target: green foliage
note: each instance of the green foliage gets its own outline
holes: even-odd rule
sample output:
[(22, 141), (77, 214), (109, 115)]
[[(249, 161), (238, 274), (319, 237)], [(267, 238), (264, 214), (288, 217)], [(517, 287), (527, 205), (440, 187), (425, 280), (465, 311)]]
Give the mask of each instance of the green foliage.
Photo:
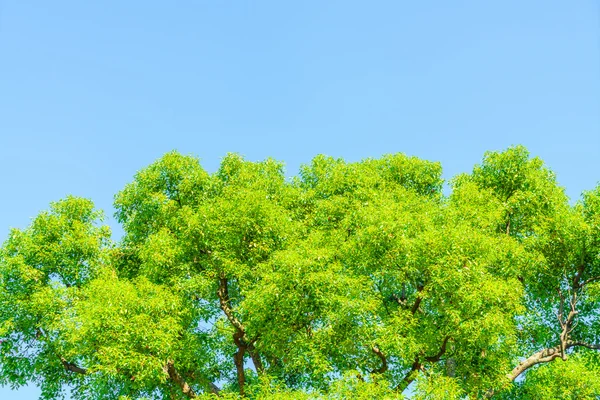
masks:
[(62, 369), (58, 349), (67, 332), (61, 322), (69, 314), (80, 289), (93, 280), (107, 259), (107, 249), (110, 232), (107, 227), (97, 225), (102, 214), (94, 210), (90, 200), (69, 197), (51, 205), (50, 211), (41, 213), (26, 230), (12, 230), (0, 253), (0, 356), (0, 383), (17, 387), (33, 380), (41, 385), (44, 398), (52, 398), (61, 393), (62, 385), (71, 381), (71, 377)]
[(416, 387), (416, 395), (414, 396), (414, 400), (457, 400), (465, 398), (465, 394), (459, 382), (454, 378), (438, 374), (432, 374), (428, 376), (422, 376), (418, 379)]
[(581, 202), (571, 206), (551, 171), (519, 145), (502, 152), (487, 152), (480, 166), (451, 180), (452, 193), (443, 196), (440, 164), (398, 154), (351, 163), (320, 155), (301, 168), (299, 176), (286, 181), (282, 164), (271, 159), (252, 163), (233, 153), (226, 156), (217, 172), (208, 174), (196, 158), (171, 152), (138, 173), (115, 198), (116, 216), (126, 233), (119, 243), (110, 243), (110, 234), (90, 201), (69, 196), (38, 216), (27, 229), (12, 231), (0, 251), (0, 384), (16, 387), (32, 382), (42, 387), (42, 398), (59, 398), (69, 390), (73, 399), (209, 398), (306, 399), (399, 399), (409, 392), (417, 399), (504, 398), (593, 398), (598, 395), (598, 357), (592, 352), (600, 342), (600, 186), (584, 194)]

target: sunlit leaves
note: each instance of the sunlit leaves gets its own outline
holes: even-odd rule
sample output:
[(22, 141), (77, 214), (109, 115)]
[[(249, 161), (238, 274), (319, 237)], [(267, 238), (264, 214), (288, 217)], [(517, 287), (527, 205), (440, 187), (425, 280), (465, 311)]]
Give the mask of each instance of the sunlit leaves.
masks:
[(41, 213), (26, 230), (13, 230), (0, 252), (0, 348), (1, 382), (19, 386), (30, 380), (38, 380), (42, 388), (43, 397), (51, 398), (61, 391), (61, 386), (68, 380), (56, 348), (63, 339), (62, 335), (66, 332), (61, 322), (71, 311), (71, 307), (77, 296), (78, 290), (96, 277), (107, 257), (108, 240), (110, 233), (107, 227), (97, 225), (102, 214), (93, 209), (91, 200), (70, 197), (51, 205), (50, 211)]
[[(502, 152), (488, 152), (472, 172), (451, 179), (449, 196), (442, 195), (441, 164), (399, 154), (353, 162), (318, 155), (292, 179), (286, 179), (282, 163), (271, 159), (253, 163), (236, 154), (225, 155), (217, 172), (208, 174), (194, 157), (171, 152), (139, 172), (115, 198), (116, 215), (125, 232), (120, 244), (109, 243), (109, 230), (99, 225), (101, 216), (89, 200), (70, 197), (54, 204), (23, 230), (13, 230), (0, 253), (0, 383), (18, 386), (30, 382), (41, 384), (45, 398), (58, 398), (68, 387), (77, 399), (152, 398), (211, 398), (219, 385), (221, 398), (235, 399), (244, 391), (251, 399), (402, 398), (402, 390), (417, 377), (410, 391), (419, 399), (479, 398), (489, 394), (535, 398), (596, 396), (593, 380), (597, 375), (598, 358), (569, 348), (563, 362), (531, 369), (512, 390), (507, 375), (519, 361), (544, 348), (558, 345), (561, 307), (577, 307), (577, 324), (568, 327), (571, 340), (600, 342), (600, 188), (585, 193), (581, 202), (571, 206), (551, 171), (519, 145)], [(234, 354), (241, 355), (241, 369), (235, 366)]]
[(458, 381), (454, 378), (440, 374), (430, 374), (427, 376), (422, 376), (418, 379), (416, 387), (416, 394), (414, 397), (415, 400), (457, 400), (465, 398), (465, 393)]

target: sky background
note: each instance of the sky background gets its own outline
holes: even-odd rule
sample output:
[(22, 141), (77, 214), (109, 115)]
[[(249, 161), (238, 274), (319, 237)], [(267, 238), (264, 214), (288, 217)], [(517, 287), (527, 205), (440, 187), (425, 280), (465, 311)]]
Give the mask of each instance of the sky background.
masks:
[[(286, 162), (288, 176), (296, 175), (299, 166), (321, 153), (353, 161), (398, 152), (442, 162), (445, 178), (471, 170), (487, 150), (501, 150), (513, 144), (524, 144), (532, 153), (546, 161), (573, 200), (600, 181), (600, 0), (404, 1), (164, 1), (40, 1), (0, 0), (0, 241), (5, 239), (10, 227), (24, 228), (48, 204), (69, 194), (88, 197), (107, 213), (109, 223), (121, 234), (113, 219), (112, 197), (130, 181), (135, 173), (172, 149), (199, 157), (207, 171), (215, 171), (226, 152), (238, 152), (253, 161), (271, 157)], [(38, 390), (31, 385), (16, 392), (0, 388), (0, 399), (37, 399)]]

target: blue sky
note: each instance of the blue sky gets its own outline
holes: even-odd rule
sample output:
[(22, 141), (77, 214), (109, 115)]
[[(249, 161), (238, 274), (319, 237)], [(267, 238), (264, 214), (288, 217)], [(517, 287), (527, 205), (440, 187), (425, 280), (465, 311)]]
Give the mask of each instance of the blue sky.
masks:
[[(520, 143), (547, 162), (573, 200), (600, 180), (600, 0), (560, 1), (549, 0), (457, 1), (201, 1), (30, 1), (4, 0), (0, 2), (0, 167), (3, 190), (0, 199), (0, 240), (5, 240), (9, 227), (25, 227), (39, 211), (68, 194), (90, 197), (111, 217), (113, 197), (138, 170), (172, 149), (199, 156), (206, 169), (213, 172), (226, 152), (239, 152), (253, 161), (271, 156), (285, 162), (290, 176), (319, 152), (352, 160), (399, 152), (442, 162), (446, 178), (470, 170), (486, 150), (498, 150)], [(36, 399), (36, 389), (31, 387), (15, 392), (0, 388), (1, 399)]]

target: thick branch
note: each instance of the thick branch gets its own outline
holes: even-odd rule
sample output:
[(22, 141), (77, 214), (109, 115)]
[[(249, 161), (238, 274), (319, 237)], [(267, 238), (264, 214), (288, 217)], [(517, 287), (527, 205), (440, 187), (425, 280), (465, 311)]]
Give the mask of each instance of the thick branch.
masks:
[[(574, 341), (569, 338), (577, 323), (575, 319), (579, 312), (577, 309), (578, 295), (580, 291), (588, 284), (597, 280), (600, 280), (600, 276), (582, 280), (585, 270), (585, 264), (582, 260), (572, 281), (572, 286), (568, 303), (562, 290), (558, 287), (558, 291), (560, 299), (557, 317), (561, 330), (559, 337), (559, 342), (556, 346), (540, 350), (521, 362), (507, 376), (508, 382), (512, 382), (528, 369), (538, 364), (551, 362), (560, 356), (563, 360), (567, 359), (566, 350), (573, 347), (584, 347), (595, 350), (600, 350), (600, 344), (592, 344), (580, 341)], [(489, 390), (485, 397), (487, 398), (494, 395), (494, 390)], [(567, 315), (565, 308), (567, 303), (569, 310)]]
[[(550, 362), (561, 356), (562, 345), (560, 345), (538, 351), (523, 361), (508, 374), (507, 375), (508, 380), (507, 385), (511, 382), (515, 381), (518, 377), (528, 369), (538, 364)], [(490, 389), (485, 393), (484, 398), (492, 398), (496, 393), (498, 389)]]
[(248, 346), (248, 351), (255, 367), (257, 372), (262, 373), (266, 372), (259, 353), (255, 348), (253, 344), (252, 344)]
[[(511, 373), (507, 375), (510, 381), (513, 381), (520, 375), (528, 369), (537, 364), (551, 362), (556, 358), (562, 356), (563, 343), (559, 345), (539, 351), (520, 363), (517, 367), (515, 367)], [(580, 341), (567, 340), (564, 344), (564, 350), (574, 347), (584, 347), (595, 350), (600, 350), (600, 344), (592, 344)]]
[(233, 357), (236, 370), (240, 396), (245, 397), (245, 388), (244, 390), (245, 383), (244, 360), (244, 356), (246, 351), (246, 347), (239, 345), (240, 338), (235, 336), (239, 335), (239, 331), (238, 333), (234, 334), (234, 340), (239, 349), (236, 352)]
[(190, 398), (195, 398), (197, 397), (195, 393), (191, 387), (187, 383), (174, 367), (174, 363), (173, 360), (168, 360), (167, 365), (166, 363), (165, 369), (171, 380), (177, 384), (185, 395)]
[(560, 303), (559, 305), (558, 320), (561, 327), (561, 332), (559, 338), (559, 345), (538, 351), (523, 361), (508, 374), (509, 381), (513, 381), (520, 375), (528, 369), (537, 364), (550, 362), (560, 356), (564, 361), (567, 357), (566, 350), (571, 347), (574, 347), (576, 342), (570, 341), (569, 336), (572, 330), (574, 320), (579, 311), (576, 310), (577, 298), (577, 290), (583, 270), (581, 267), (573, 280), (573, 291), (569, 302), (570, 310), (566, 317), (564, 316), (565, 300), (563, 293), (559, 289)]
[(561, 344), (551, 348), (544, 349), (535, 353), (525, 360), (523, 361), (516, 367), (507, 375), (509, 381), (513, 381), (520, 375), (528, 369), (535, 365), (542, 363), (546, 363), (552, 361), (561, 355)]
[[(241, 322), (235, 316), (230, 305), (230, 299), (228, 289), (228, 280), (222, 275), (219, 280), (219, 287), (217, 292), (220, 303), (220, 307), (227, 317), (230, 322), (235, 328), (235, 332), (233, 335), (233, 340), (238, 349), (233, 357), (235, 366), (239, 388), (239, 392), (241, 396), (245, 396), (245, 392), (244, 387), (245, 383), (244, 360), (245, 353), (248, 349), (248, 345), (245, 339), (245, 330)], [(257, 357), (253, 357), (253, 362), (260, 359)]]

